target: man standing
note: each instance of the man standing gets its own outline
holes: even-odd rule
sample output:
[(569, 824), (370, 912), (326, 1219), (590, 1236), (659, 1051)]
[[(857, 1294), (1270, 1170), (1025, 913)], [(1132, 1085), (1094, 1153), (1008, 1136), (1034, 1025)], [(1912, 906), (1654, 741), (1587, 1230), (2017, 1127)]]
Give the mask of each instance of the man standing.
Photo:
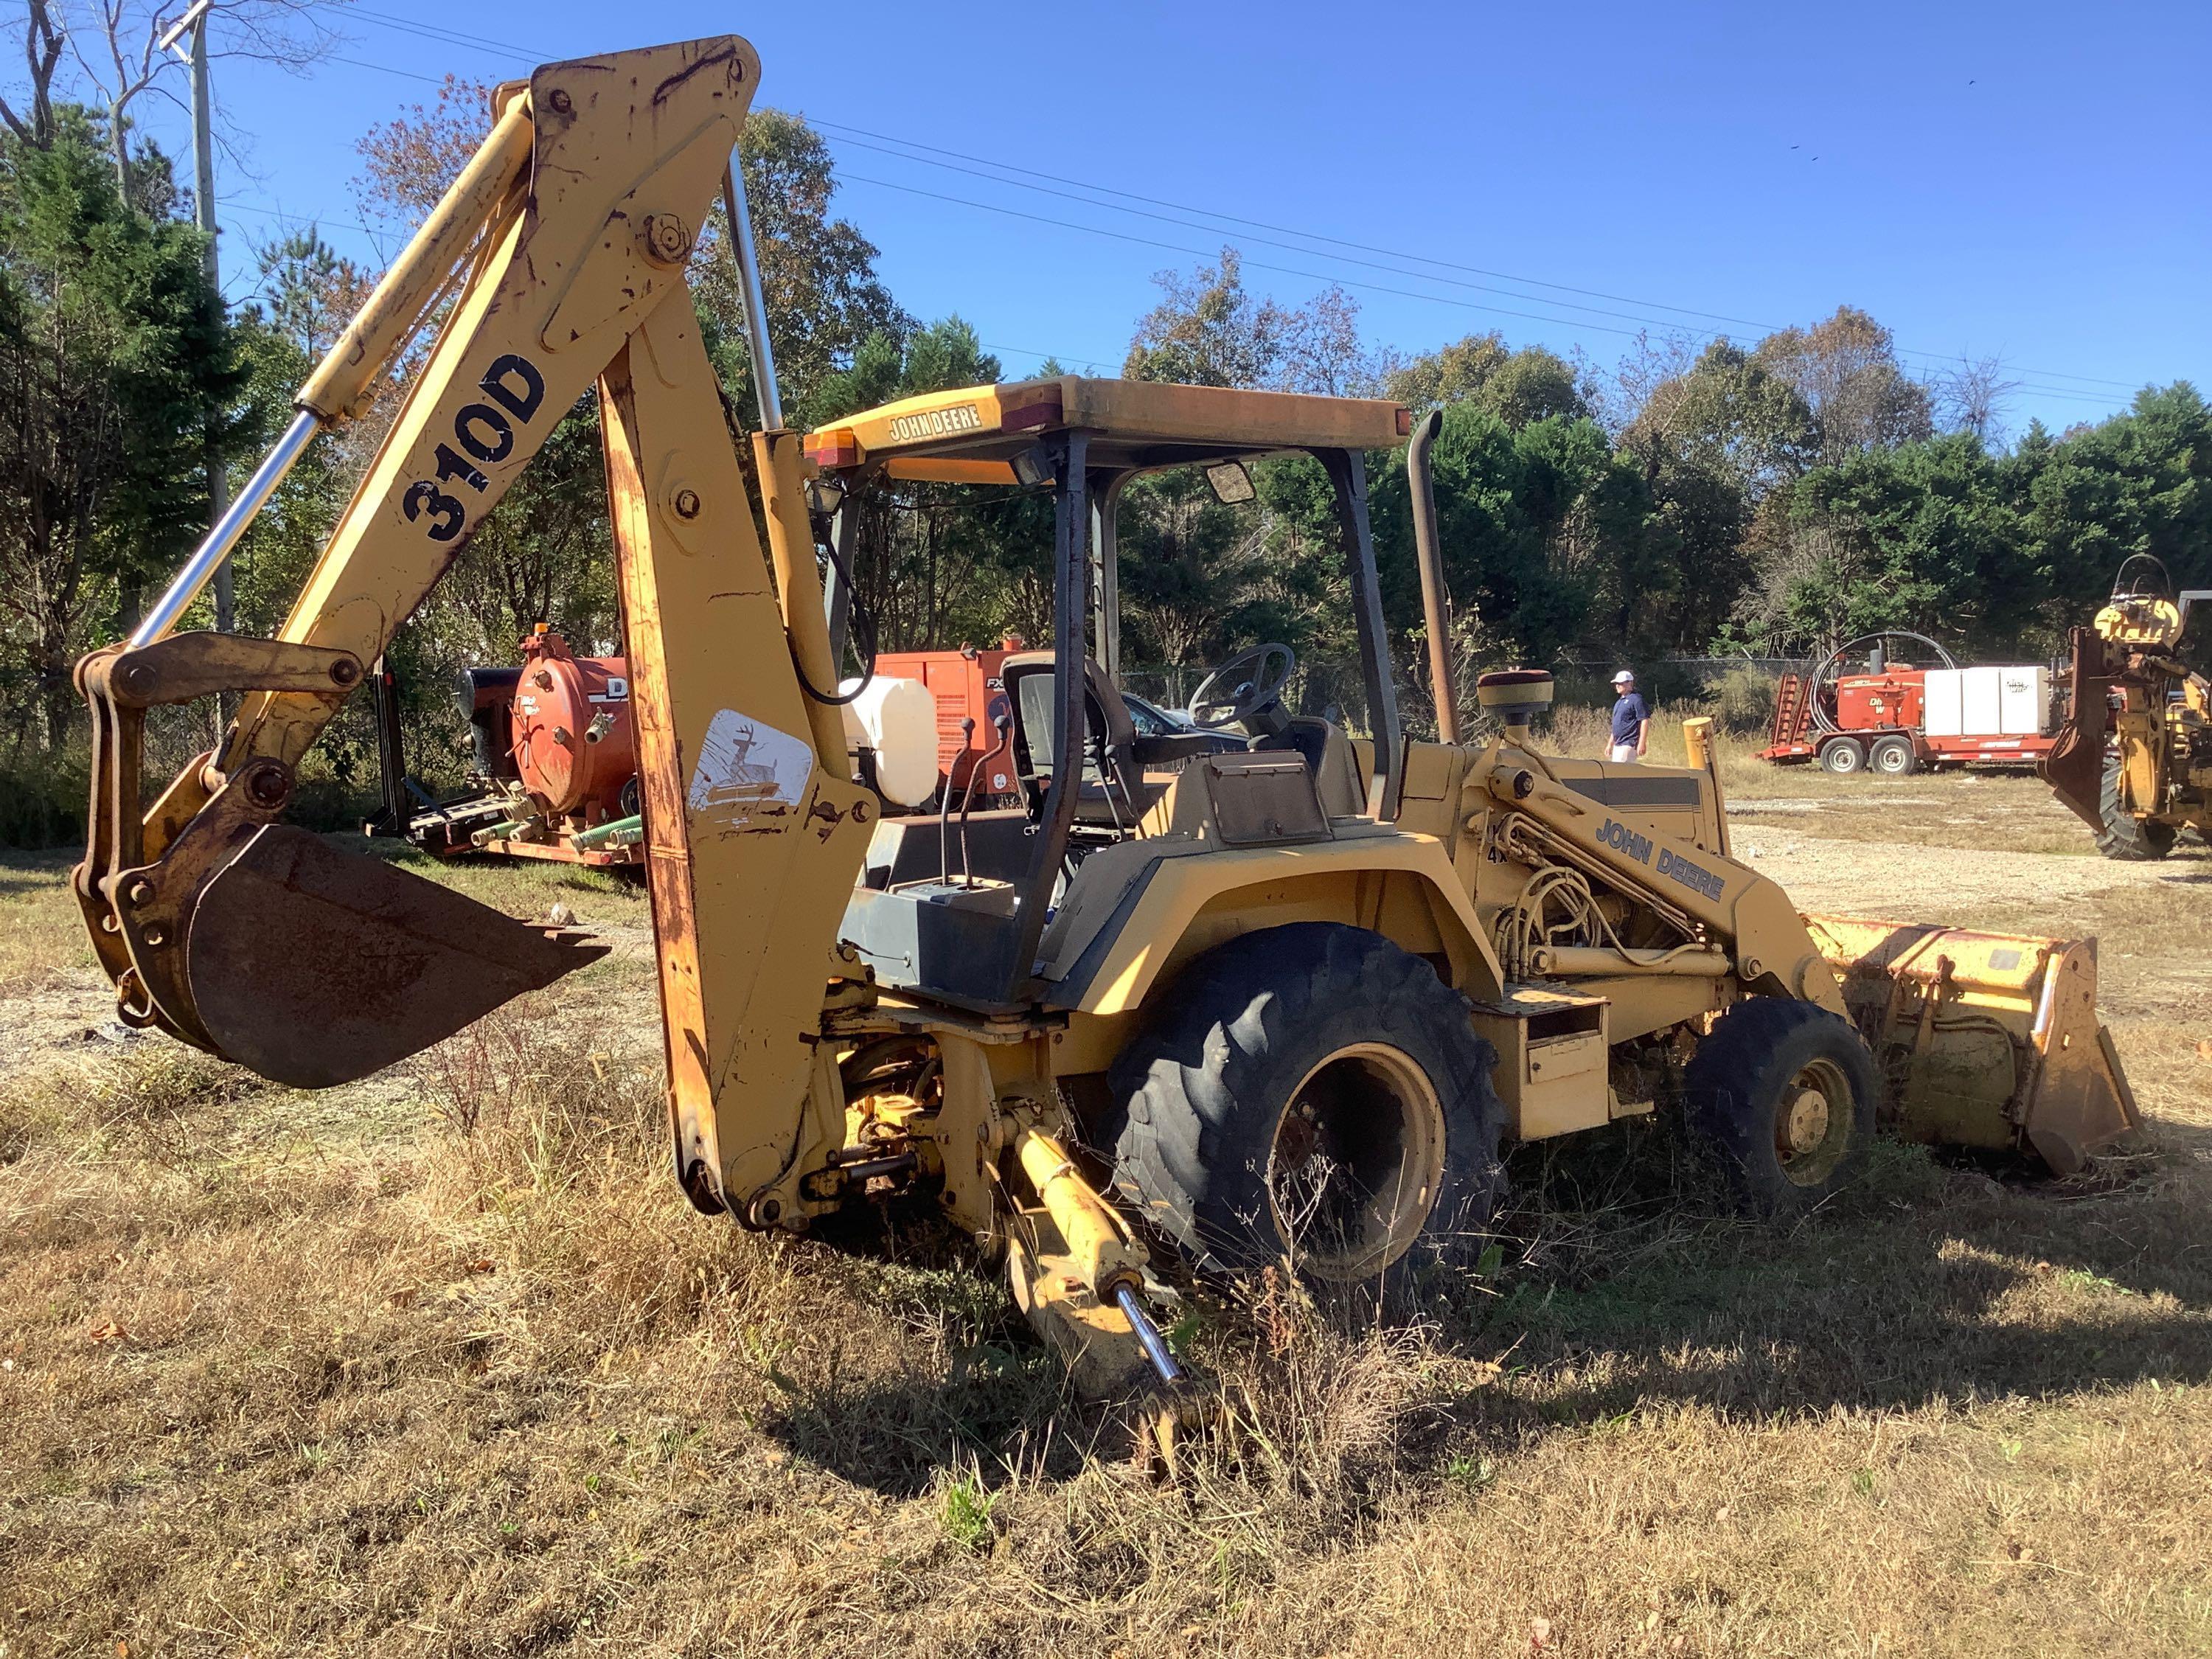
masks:
[(1626, 668), (1614, 675), (1613, 684), (1617, 699), (1612, 712), (1610, 761), (1621, 763), (1638, 763), (1645, 752), (1651, 712), (1644, 698), (1636, 691), (1634, 675)]

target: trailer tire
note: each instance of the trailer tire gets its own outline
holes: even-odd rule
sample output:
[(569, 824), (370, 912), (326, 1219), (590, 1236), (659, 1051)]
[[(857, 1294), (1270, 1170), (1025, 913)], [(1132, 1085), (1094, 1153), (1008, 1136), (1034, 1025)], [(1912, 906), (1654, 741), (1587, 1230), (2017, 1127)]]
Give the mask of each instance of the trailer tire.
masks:
[(1829, 739), (1821, 745), (1818, 756), (1819, 763), (1825, 770), (1835, 775), (1851, 775), (1864, 770), (1867, 752), (1856, 738), (1837, 737)]
[[(1224, 1278), (1255, 1273), (1289, 1259), (1304, 1277), (1333, 1285), (1376, 1287), (1396, 1269), (1469, 1261), (1478, 1254), (1504, 1185), (1498, 1152), (1504, 1114), (1490, 1079), (1497, 1054), (1470, 1024), (1468, 1003), (1425, 963), (1375, 933), (1338, 923), (1301, 923), (1244, 934), (1196, 959), (1159, 1001), (1163, 1012), (1127, 1046), (1108, 1075), (1114, 1106), (1092, 1137), (1114, 1154), (1116, 1189), (1133, 1211), (1174, 1239), (1201, 1270)], [(1387, 1196), (1417, 1173), (1429, 1202), (1410, 1210)]]
[(2100, 799), (2102, 829), (2096, 834), (2096, 845), (2106, 858), (2118, 861), (2151, 861), (2168, 856), (2177, 838), (2177, 826), (2151, 819), (2136, 818), (2120, 799), (2120, 767), (2118, 757), (2107, 757), (2102, 775)]
[(1864, 1041), (1845, 1019), (1814, 1003), (1778, 997), (1757, 997), (1736, 1003), (1698, 1043), (1683, 1077), (1684, 1122), (1692, 1139), (1726, 1184), (1736, 1207), (1755, 1216), (1786, 1221), (1807, 1213), (1860, 1175), (1875, 1137), (1880, 1085), (1875, 1062)]
[(1879, 775), (1897, 777), (1911, 775), (1919, 769), (1918, 757), (1911, 740), (1902, 736), (1891, 735), (1877, 739), (1868, 751), (1868, 763), (1871, 770)]

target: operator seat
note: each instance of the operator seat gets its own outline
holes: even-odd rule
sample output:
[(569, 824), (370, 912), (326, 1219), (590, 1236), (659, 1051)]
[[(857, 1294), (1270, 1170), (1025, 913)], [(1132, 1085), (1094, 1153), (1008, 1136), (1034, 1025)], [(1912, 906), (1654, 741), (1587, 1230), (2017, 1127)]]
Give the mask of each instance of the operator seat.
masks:
[[(1164, 784), (1146, 782), (1145, 769), (1170, 767), (1221, 746), (1212, 734), (1197, 732), (1139, 738), (1121, 694), (1094, 659), (1084, 658), (1085, 694), (1084, 770), (1076, 802), (1076, 821), (1090, 827), (1132, 830), (1164, 790)], [(1053, 684), (1054, 653), (1035, 652), (1007, 656), (1002, 665), (1003, 681), (1014, 712), (1014, 756), (1018, 776), (1039, 791), (1054, 773)]]

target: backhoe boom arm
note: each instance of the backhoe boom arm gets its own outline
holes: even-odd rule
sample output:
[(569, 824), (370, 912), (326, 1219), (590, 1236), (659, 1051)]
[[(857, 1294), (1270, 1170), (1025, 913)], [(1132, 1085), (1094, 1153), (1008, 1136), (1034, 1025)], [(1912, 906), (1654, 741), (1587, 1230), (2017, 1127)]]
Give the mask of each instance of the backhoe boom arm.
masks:
[[(497, 92), (492, 133), (299, 397), (301, 417), (263, 475), (270, 483), (314, 426), (349, 417), (441, 296), (453, 302), (421, 368), (276, 640), (164, 633), (243, 526), (213, 534), (142, 636), (80, 665), (95, 733), (93, 821), (76, 890), (126, 1016), (306, 1087), (346, 1080), (404, 1056), (599, 953), (570, 936), (520, 924), (389, 865), (350, 856), (278, 821), (307, 748), (581, 393), (598, 382), (635, 704), (680, 1170), (696, 1200), (710, 1206), (769, 1185), (793, 1156), (837, 918), (862, 856), (869, 806), (849, 774), (838, 715), (802, 690), (831, 676), (793, 433), (756, 438), (777, 566), (772, 580), (684, 273), (729, 167), (759, 72), (750, 45), (727, 37), (548, 65)], [(144, 709), (223, 690), (247, 693), (217, 753), (194, 763), (148, 809), (138, 775)]]

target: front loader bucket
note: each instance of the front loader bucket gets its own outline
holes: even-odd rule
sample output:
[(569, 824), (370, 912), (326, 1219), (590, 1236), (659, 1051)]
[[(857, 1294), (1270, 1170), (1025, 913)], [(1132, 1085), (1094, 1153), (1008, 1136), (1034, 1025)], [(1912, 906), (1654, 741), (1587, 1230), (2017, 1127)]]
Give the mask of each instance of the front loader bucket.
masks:
[(1807, 915), (1802, 920), (1840, 979), (1847, 1006), (1885, 1072), (1889, 1118), (1910, 1139), (1932, 1143), (2029, 1152), (2060, 1176), (2080, 1170), (2094, 1152), (2140, 1123), (2136, 1104), (2108, 1032), (2098, 1020), (2096, 942), (1998, 935), (1934, 926)]
[(288, 825), (267, 825), (210, 881), (195, 904), (185, 940), (185, 978), (200, 1024), (219, 1054), (278, 1083), (313, 1089), (351, 1081), (427, 1048), (520, 994), (541, 988), (605, 952), (568, 931), (527, 925), (392, 865), (336, 850), (321, 837)]

